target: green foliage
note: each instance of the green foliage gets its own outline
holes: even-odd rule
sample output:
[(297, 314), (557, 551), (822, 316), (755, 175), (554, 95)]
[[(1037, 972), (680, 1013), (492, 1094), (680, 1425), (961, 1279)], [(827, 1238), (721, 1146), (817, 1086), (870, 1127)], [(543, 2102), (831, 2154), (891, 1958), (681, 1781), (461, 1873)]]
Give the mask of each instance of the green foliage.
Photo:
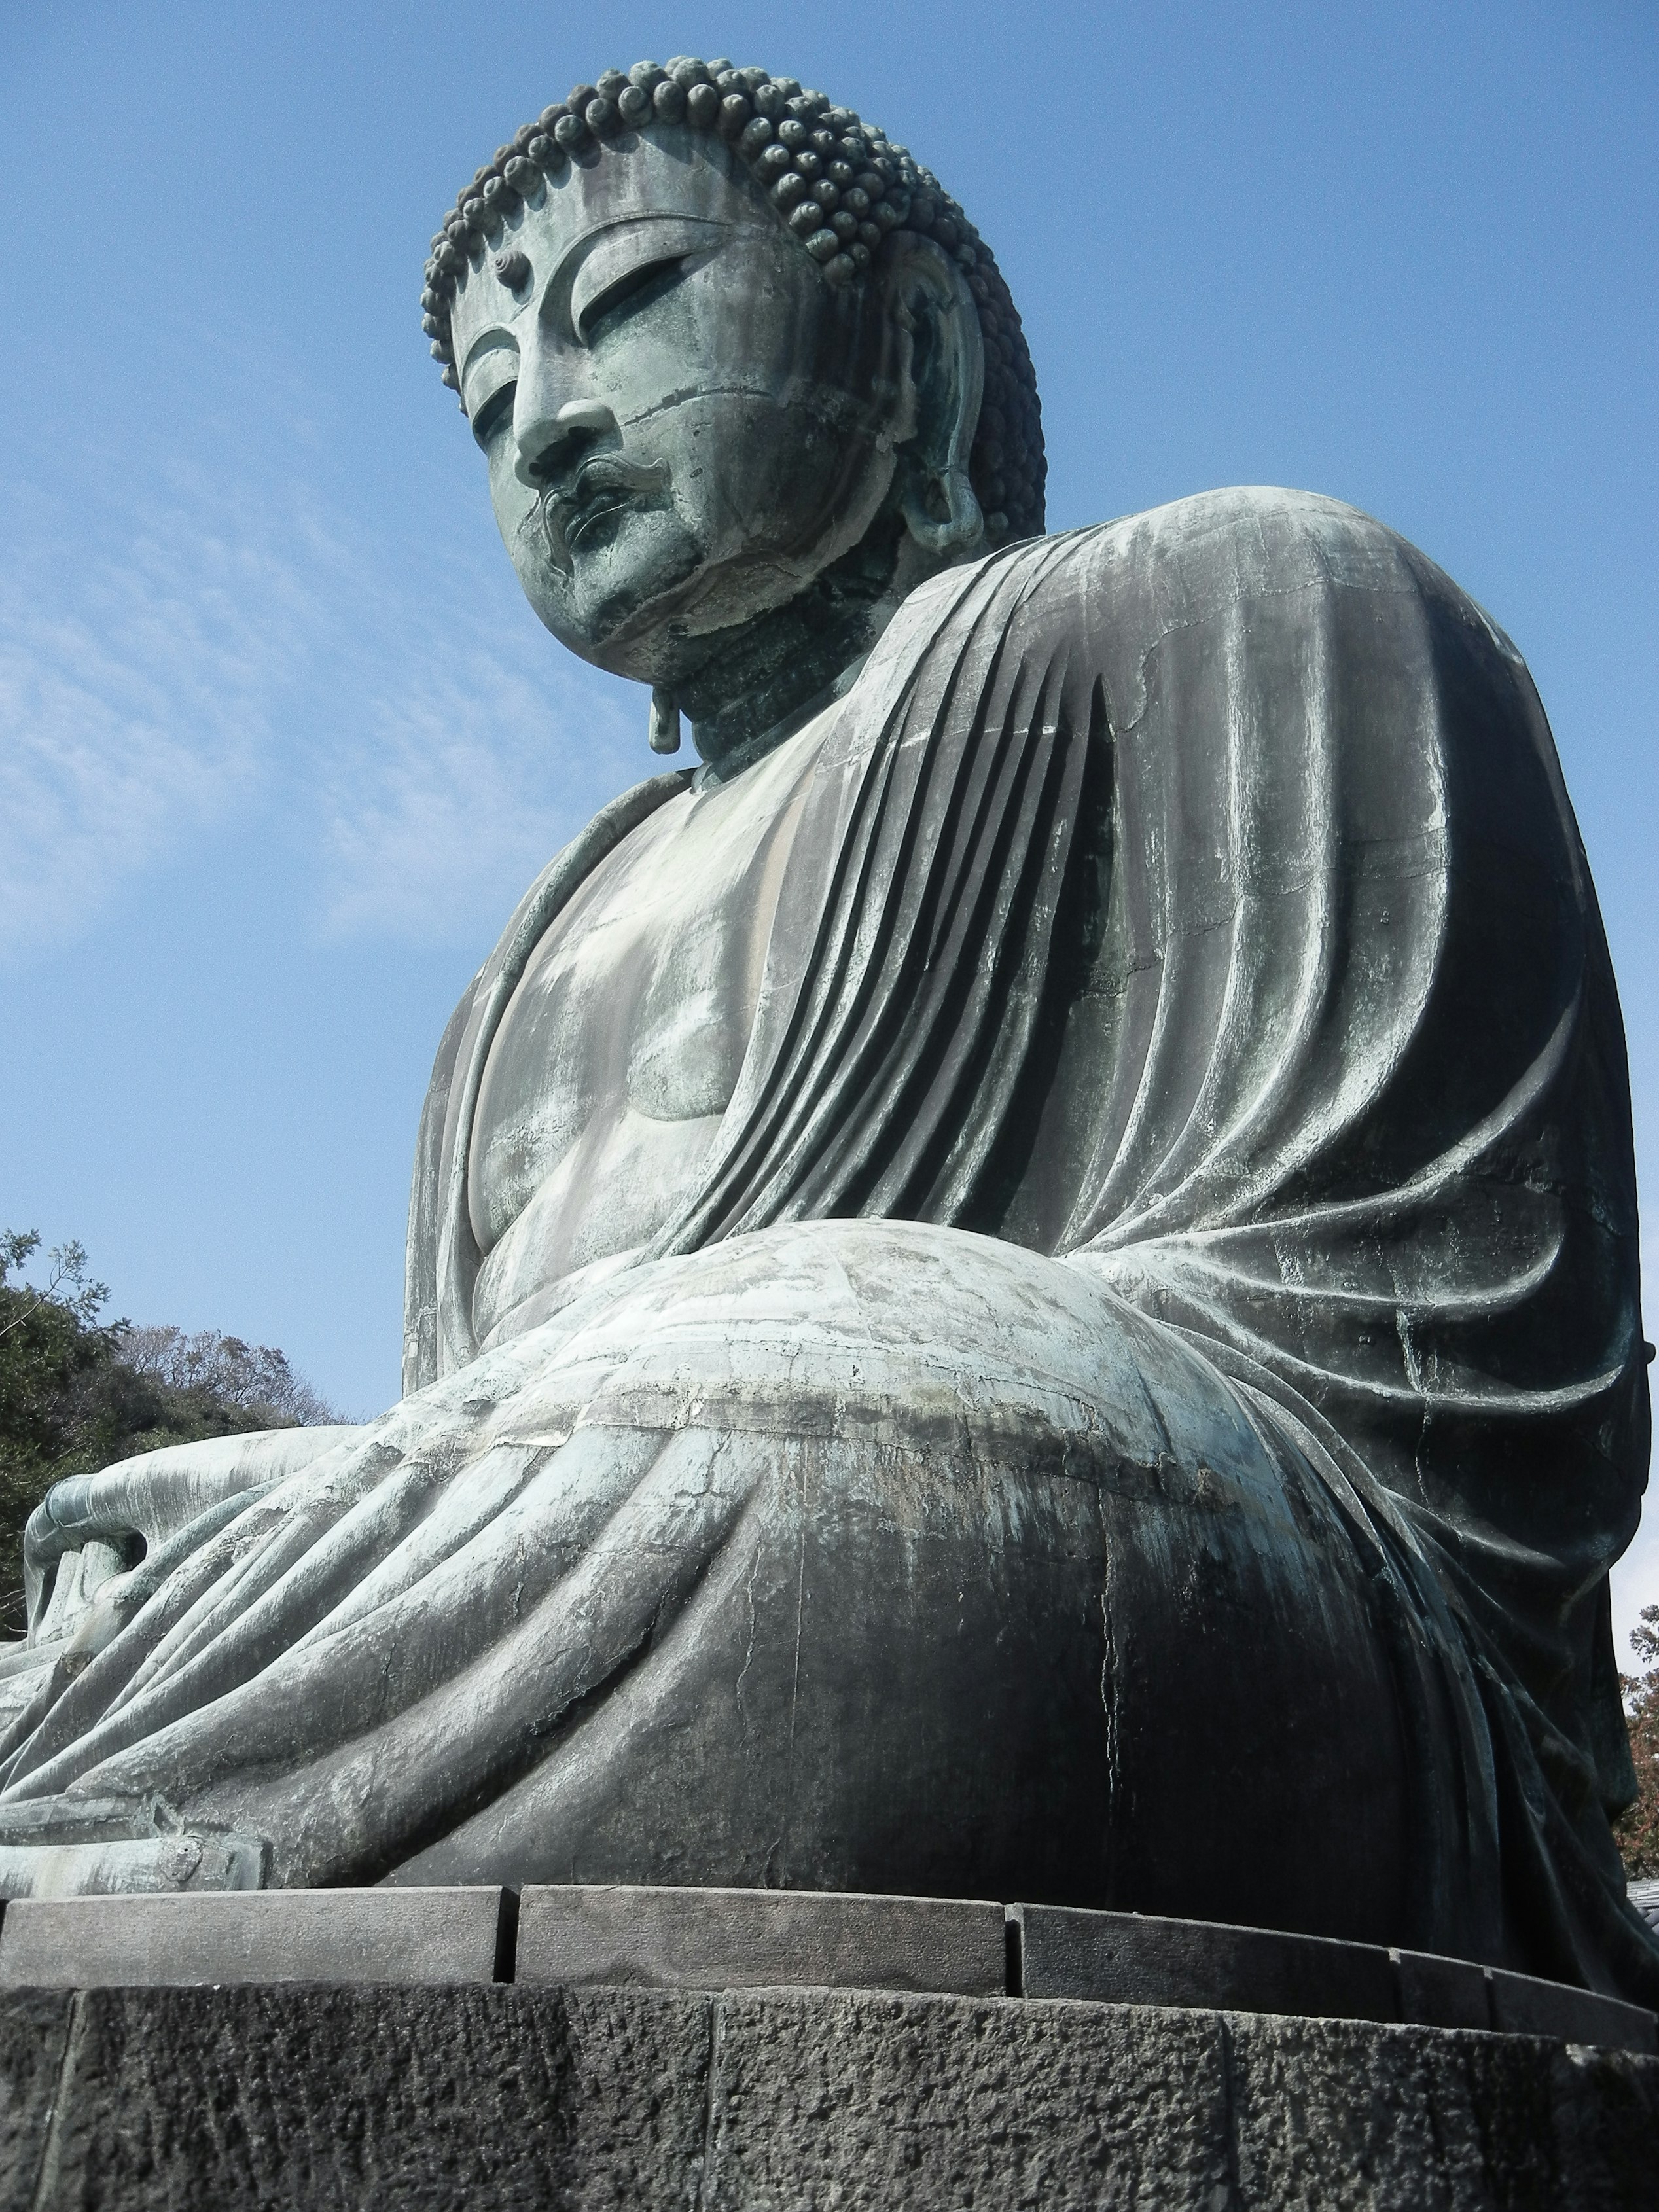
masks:
[(108, 1286), (88, 1279), (86, 1251), (76, 1242), (52, 1249), (44, 1287), (23, 1279), (21, 1272), (40, 1246), (37, 1232), (0, 1231), (0, 1637), (21, 1635), (24, 1628), (21, 1545), (24, 1522), (53, 1481), (160, 1447), (255, 1430), (326, 1422), (339, 1419), (292, 1370), (282, 1352), (206, 1332), (192, 1336), (169, 1328), (134, 1328), (126, 1320), (101, 1322)]
[(1630, 1641), (1644, 1667), (1638, 1676), (1620, 1676), (1633, 1762), (1638, 1784), (1638, 1797), (1615, 1824), (1614, 1832), (1629, 1880), (1659, 1878), (1659, 1604), (1644, 1607)]

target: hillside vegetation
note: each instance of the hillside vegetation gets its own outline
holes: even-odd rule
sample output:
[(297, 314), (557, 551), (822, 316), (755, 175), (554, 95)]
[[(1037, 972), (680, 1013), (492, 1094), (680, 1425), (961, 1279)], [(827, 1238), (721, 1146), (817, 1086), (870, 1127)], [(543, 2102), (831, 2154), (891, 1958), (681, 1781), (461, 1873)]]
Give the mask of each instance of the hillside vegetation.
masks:
[(48, 1254), (43, 1282), (29, 1281), (22, 1273), (40, 1247), (36, 1231), (0, 1231), (0, 1637), (20, 1637), (26, 1627), (22, 1585), (22, 1531), (28, 1516), (53, 1481), (166, 1445), (260, 1429), (328, 1423), (343, 1419), (291, 1366), (283, 1352), (218, 1334), (102, 1320), (109, 1288), (88, 1278), (85, 1249), (72, 1242)]

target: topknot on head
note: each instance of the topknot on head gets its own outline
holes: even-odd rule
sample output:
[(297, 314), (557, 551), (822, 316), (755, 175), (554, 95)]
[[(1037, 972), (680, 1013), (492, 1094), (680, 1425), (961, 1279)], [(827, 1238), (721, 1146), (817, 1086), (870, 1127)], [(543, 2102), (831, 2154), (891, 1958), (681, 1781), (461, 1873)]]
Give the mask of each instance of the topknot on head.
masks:
[(900, 229), (928, 236), (957, 264), (978, 307), (985, 356), (984, 387), (969, 474), (992, 544), (1039, 533), (1043, 527), (1046, 469), (1035, 374), (1013, 302), (989, 250), (961, 208), (904, 148), (820, 93), (762, 69), (683, 56), (605, 71), (525, 125), (462, 191), (433, 242), (422, 296), (422, 324), (447, 386), (459, 389), (451, 338), (451, 310), (460, 280), (500, 237), (507, 218), (573, 158), (606, 146), (624, 151), (635, 134), (653, 125), (683, 124), (726, 141), (763, 187), (778, 217), (831, 285), (854, 284), (879, 259), (887, 236)]

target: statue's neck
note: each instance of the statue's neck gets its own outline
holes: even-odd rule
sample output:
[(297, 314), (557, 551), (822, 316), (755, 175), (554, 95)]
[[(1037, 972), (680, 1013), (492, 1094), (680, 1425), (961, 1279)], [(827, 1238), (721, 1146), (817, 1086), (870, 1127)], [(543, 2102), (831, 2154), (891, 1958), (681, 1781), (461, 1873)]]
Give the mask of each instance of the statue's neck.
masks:
[(908, 592), (922, 577), (905, 557), (915, 544), (895, 518), (890, 528), (878, 527), (796, 599), (745, 623), (715, 634), (708, 659), (672, 686), (674, 701), (690, 720), (697, 751), (714, 779), (724, 780), (762, 757), (799, 726), (804, 711), (833, 696), (839, 680), (868, 653)]
[(717, 664), (675, 686), (674, 697), (691, 723), (696, 748), (704, 763), (720, 780), (738, 772), (789, 734), (811, 702), (830, 695), (842, 672), (865, 655), (885, 623), (877, 605), (842, 611), (836, 621), (817, 629), (797, 617), (794, 605), (746, 629), (741, 635), (730, 635)]

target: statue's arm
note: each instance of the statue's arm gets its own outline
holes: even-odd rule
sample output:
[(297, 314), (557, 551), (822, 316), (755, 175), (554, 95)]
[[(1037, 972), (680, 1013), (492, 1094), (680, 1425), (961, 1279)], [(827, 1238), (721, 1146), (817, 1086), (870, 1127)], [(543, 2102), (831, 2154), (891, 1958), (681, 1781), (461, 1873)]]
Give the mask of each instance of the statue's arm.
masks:
[(420, 1118), (412, 1174), (406, 1246), (402, 1387), (405, 1395), (434, 1378), (437, 1371), (436, 1333), (436, 1286), (447, 1122), (459, 1054), (482, 978), (475, 978), (453, 1013), (438, 1048)]

